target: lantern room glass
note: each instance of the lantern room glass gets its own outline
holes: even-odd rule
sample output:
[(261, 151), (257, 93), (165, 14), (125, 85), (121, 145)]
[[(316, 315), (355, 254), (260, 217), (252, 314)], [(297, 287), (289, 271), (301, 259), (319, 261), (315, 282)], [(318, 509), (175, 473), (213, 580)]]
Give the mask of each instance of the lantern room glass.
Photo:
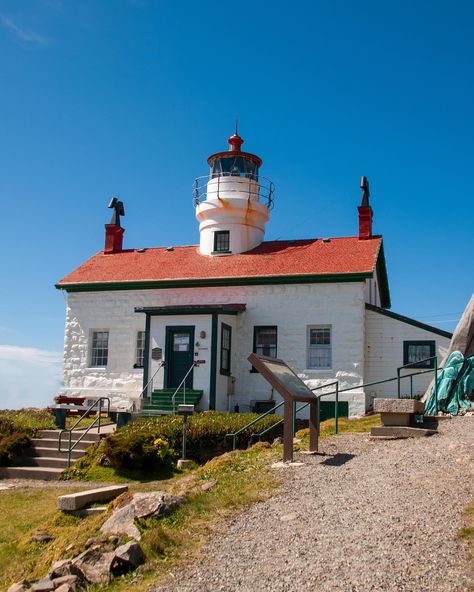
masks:
[(253, 180), (258, 181), (258, 167), (257, 163), (250, 159), (240, 156), (227, 156), (216, 158), (211, 168), (211, 177), (214, 178), (221, 176), (235, 176), (253, 179)]

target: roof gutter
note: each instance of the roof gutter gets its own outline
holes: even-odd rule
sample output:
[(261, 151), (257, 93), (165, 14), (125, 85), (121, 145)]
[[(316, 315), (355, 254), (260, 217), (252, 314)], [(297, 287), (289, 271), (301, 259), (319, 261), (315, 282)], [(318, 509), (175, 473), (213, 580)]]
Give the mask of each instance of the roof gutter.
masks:
[(154, 280), (114, 282), (68, 283), (57, 283), (54, 287), (71, 292), (111, 291), (126, 290), (155, 289), (186, 288), (259, 285), (303, 284), (314, 283), (361, 282), (373, 277), (374, 273), (370, 271), (359, 273), (333, 274), (309, 274), (274, 276), (264, 276), (217, 278), (184, 279), (170, 280)]

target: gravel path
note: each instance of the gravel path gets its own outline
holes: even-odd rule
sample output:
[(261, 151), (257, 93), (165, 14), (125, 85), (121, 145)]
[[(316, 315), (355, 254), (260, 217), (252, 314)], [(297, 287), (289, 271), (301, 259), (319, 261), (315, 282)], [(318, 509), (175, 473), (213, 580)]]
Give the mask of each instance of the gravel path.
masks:
[(201, 559), (176, 572), (154, 592), (224, 591), (255, 592), (311, 591), (324, 592), (455, 592), (467, 590), (470, 570), (465, 543), (456, 536), (462, 525), (462, 511), (472, 499), (474, 447), (474, 418), (466, 417), (441, 422), (439, 434), (430, 438), (386, 441), (373, 441), (365, 434), (350, 434), (322, 440), (320, 448), (329, 455), (304, 457), (304, 466), (279, 469), (283, 485), (279, 495), (250, 509), (234, 518), (221, 532), (213, 535), (202, 551)]
[(0, 479), (0, 491), (6, 490), (19, 489), (90, 489), (104, 487), (111, 485), (117, 485), (117, 482), (95, 482), (71, 480), (71, 481), (52, 480), (48, 481), (43, 480), (23, 479)]

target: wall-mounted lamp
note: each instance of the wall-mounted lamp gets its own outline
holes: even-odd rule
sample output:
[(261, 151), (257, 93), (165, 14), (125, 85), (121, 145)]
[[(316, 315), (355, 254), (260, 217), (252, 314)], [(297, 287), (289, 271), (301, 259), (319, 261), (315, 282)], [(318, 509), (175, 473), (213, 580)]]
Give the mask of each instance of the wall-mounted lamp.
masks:
[(202, 330), (199, 335), (201, 339), (205, 339), (206, 337), (206, 331)]

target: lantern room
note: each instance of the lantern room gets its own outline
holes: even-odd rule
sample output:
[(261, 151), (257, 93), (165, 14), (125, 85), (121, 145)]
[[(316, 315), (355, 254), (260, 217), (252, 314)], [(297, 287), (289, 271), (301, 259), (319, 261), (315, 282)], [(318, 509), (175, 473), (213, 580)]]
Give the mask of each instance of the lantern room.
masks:
[(269, 211), (273, 205), (273, 183), (260, 175), (259, 170), (263, 161), (256, 155), (242, 151), (241, 147), (244, 141), (236, 131), (228, 140), (229, 150), (212, 154), (208, 159), (210, 170), (208, 175), (196, 179), (194, 187), (194, 198), (196, 209), (196, 216), (200, 224), (200, 253), (208, 255), (229, 255), (243, 252), (253, 249), (263, 241), (266, 222), (269, 220)]

